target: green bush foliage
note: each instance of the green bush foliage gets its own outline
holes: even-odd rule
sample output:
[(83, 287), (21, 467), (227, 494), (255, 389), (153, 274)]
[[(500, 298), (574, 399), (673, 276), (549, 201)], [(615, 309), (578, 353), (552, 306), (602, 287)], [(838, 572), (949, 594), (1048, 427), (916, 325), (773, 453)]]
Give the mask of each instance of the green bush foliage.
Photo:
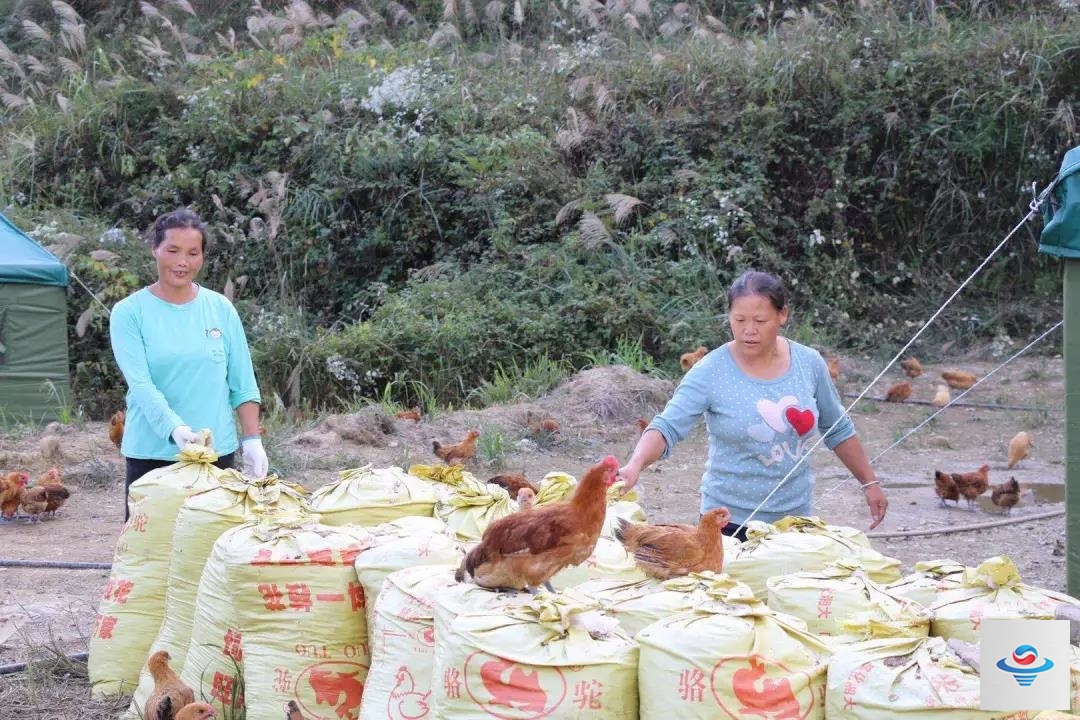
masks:
[[(1077, 142), (1080, 25), (1069, 3), (769, 3), (633, 3), (631, 7), (552, 3), (541, 7), (456, 0), (413, 8), (387, 3), (265, 3), (242, 13), (229, 4), (19, 2), (0, 32), (0, 99), (9, 111), (0, 143), (0, 205), (35, 223), (72, 214), (134, 236), (162, 211), (189, 204), (209, 219), (215, 240), (203, 277), (208, 287), (231, 288), (246, 320), (263, 389), (288, 405), (334, 406), (384, 395), (411, 406), (417, 386), (446, 402), (463, 402), (507, 372), (546, 359), (572, 369), (611, 355), (630, 338), (659, 369), (675, 373), (680, 352), (724, 340), (722, 290), (745, 267), (769, 268), (789, 280), (798, 338), (833, 347), (879, 352), (901, 346), (1027, 213), (1031, 183), (1052, 179), (1062, 153)], [(955, 346), (1041, 332), (1060, 315), (1058, 263), (1036, 252), (1034, 223), (1022, 228), (927, 333), (926, 358), (946, 339)], [(91, 241), (76, 249), (70, 263), (96, 293), (113, 302), (148, 277), (134, 249), (115, 267), (93, 265)], [(110, 363), (103, 315), (75, 338), (74, 323), (94, 301), (72, 288), (73, 376)], [(83, 383), (80, 394), (107, 395), (105, 388)], [(85, 401), (98, 409), (116, 401), (112, 396)]]

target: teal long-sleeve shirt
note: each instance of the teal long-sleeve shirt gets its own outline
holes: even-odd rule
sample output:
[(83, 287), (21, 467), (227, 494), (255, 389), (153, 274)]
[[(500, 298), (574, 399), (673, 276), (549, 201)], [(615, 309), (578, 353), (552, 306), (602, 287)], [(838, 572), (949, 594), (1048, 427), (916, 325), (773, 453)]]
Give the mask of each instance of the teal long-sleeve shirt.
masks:
[(113, 353), (128, 386), (126, 418), (121, 453), (127, 458), (173, 460), (179, 451), (171, 438), (172, 430), (184, 424), (196, 431), (209, 427), (214, 449), (222, 456), (233, 452), (239, 447), (233, 410), (242, 403), (261, 400), (243, 327), (235, 309), (227, 298), (200, 285), (195, 300), (179, 306), (165, 301), (144, 288), (115, 304), (110, 318), (110, 336)]
[[(772, 381), (749, 377), (739, 368), (726, 345), (715, 349), (690, 369), (664, 409), (648, 426), (663, 434), (667, 447), (662, 457), (666, 457), (704, 415), (709, 437), (709, 452), (701, 482), (701, 512), (723, 505), (731, 511), (732, 523), (741, 524), (798, 462), (820, 430), (830, 450), (856, 434), (853, 422), (846, 413), (820, 353), (789, 339), (791, 362), (788, 372)], [(752, 519), (773, 522), (787, 515), (812, 515), (813, 476), (808, 462), (804, 462)]]

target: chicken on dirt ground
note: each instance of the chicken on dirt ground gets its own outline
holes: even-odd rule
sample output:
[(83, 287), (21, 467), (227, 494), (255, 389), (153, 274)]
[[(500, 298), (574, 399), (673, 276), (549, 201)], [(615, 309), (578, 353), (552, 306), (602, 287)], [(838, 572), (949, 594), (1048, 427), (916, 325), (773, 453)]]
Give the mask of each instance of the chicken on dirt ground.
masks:
[(167, 651), (161, 650), (152, 654), (146, 663), (154, 683), (154, 688), (144, 707), (143, 718), (155, 720), (178, 720), (172, 708), (183, 708), (195, 702), (195, 692), (180, 679), (170, 667), (171, 656)]
[(615, 457), (609, 455), (600, 463), (588, 468), (569, 499), (534, 507), (526, 512), (515, 513), (496, 520), (485, 531), (478, 545), (467, 553), (455, 576), (460, 583), (470, 579), (484, 588), (535, 592), (541, 584), (550, 588), (549, 580), (565, 567), (582, 563), (592, 555), (602, 530), (607, 505), (606, 498), (608, 488), (614, 483), (619, 464)]
[(464, 440), (456, 444), (449, 445), (443, 444), (438, 441), (433, 441), (433, 450), (435, 455), (449, 465), (462, 464), (475, 457), (477, 440), (480, 435), (480, 430), (470, 429)]

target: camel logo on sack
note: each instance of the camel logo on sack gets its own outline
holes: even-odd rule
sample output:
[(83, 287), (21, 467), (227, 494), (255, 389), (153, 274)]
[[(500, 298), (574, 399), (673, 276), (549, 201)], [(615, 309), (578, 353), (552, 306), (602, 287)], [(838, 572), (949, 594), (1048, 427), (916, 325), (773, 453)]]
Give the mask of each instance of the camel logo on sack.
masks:
[(1070, 705), (1069, 647), (1069, 622), (1065, 620), (1015, 620), (983, 618), (978, 633), (981, 671), (980, 682), (980, 709), (1016, 711), (1027, 710), (1068, 710)]

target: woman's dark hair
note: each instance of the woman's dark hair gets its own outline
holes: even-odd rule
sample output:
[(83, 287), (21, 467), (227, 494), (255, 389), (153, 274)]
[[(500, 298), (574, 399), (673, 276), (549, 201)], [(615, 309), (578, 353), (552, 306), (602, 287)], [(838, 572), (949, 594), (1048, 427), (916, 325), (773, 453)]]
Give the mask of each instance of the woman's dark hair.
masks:
[(770, 273), (751, 270), (746, 270), (731, 285), (727, 293), (728, 307), (730, 307), (736, 299), (750, 295), (761, 295), (767, 297), (774, 308), (779, 312), (787, 306), (787, 294), (783, 282), (776, 276)]
[(180, 208), (160, 216), (155, 220), (148, 234), (148, 241), (153, 249), (157, 249), (164, 240), (166, 231), (172, 229), (183, 229), (188, 228), (198, 230), (202, 237), (202, 251), (206, 249), (207, 232), (202, 220), (196, 213), (186, 208)]

